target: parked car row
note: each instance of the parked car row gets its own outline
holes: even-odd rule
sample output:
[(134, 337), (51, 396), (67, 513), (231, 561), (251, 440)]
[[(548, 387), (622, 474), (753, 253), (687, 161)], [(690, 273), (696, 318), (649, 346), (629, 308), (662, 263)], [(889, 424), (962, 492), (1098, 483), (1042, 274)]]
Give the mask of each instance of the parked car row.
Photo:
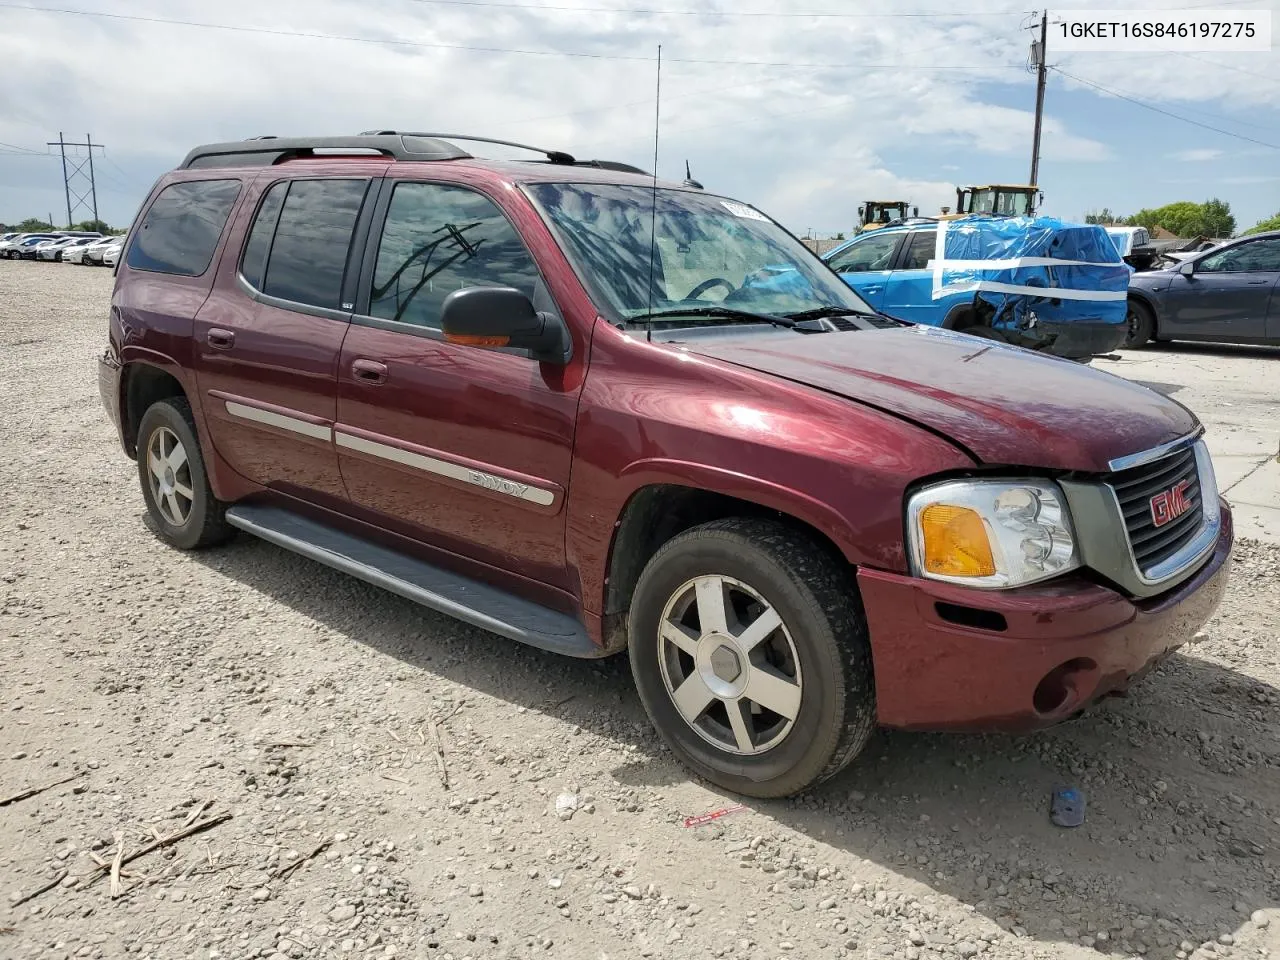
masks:
[(114, 266), (124, 242), (124, 236), (104, 236), (100, 233), (72, 231), (57, 231), (45, 233), (11, 233), (0, 235), (0, 259), (18, 259)]

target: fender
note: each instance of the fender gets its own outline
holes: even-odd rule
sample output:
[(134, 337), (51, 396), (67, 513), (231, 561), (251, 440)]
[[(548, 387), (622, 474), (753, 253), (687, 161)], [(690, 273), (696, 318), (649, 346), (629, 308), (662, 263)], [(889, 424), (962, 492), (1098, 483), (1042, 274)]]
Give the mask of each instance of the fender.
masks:
[(661, 458), (651, 458), (632, 463), (622, 470), (620, 477), (626, 494), (615, 516), (620, 517), (627, 504), (639, 489), (656, 484), (673, 484), (707, 490), (744, 500), (796, 517), (830, 537), (847, 557), (861, 557), (848, 522), (833, 508), (819, 500), (794, 488), (746, 474), (694, 462)]

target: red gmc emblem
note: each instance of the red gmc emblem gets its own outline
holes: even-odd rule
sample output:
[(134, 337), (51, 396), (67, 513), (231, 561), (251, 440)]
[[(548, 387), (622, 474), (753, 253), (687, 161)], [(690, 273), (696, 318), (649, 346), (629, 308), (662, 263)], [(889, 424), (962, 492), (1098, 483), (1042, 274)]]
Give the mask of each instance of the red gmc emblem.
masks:
[(1168, 490), (1161, 492), (1150, 499), (1150, 508), (1154, 526), (1161, 527), (1187, 512), (1190, 506), (1186, 493), (1190, 481), (1184, 480), (1178, 483)]

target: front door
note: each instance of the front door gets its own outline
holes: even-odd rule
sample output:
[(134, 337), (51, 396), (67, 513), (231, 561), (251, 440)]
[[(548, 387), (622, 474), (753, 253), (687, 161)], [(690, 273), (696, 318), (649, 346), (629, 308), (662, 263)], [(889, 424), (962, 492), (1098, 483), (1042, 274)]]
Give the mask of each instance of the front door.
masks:
[(886, 286), (890, 277), (890, 271), (899, 243), (905, 235), (901, 232), (883, 233), (876, 231), (859, 238), (839, 253), (830, 258), (829, 264), (855, 292), (873, 308), (880, 309), (883, 304)]
[(1265, 238), (1234, 245), (1198, 258), (1190, 275), (1179, 273), (1173, 277), (1165, 297), (1168, 308), (1160, 332), (1162, 336), (1194, 335), (1227, 339), (1266, 337), (1273, 295), (1280, 273), (1280, 238)]
[(383, 193), (372, 231), (377, 255), (340, 357), (335, 437), (342, 473), (351, 501), (380, 524), (452, 554), (553, 587), (566, 587), (564, 498), (568, 487), (580, 377), (567, 377), (565, 368), (538, 363), (519, 350), (494, 351), (444, 342), (440, 329), (441, 304), (450, 291), (473, 286), (506, 286), (525, 291), (540, 310), (556, 311), (529, 251), (496, 202), (478, 191), (450, 184), (402, 181)]
[(213, 447), (239, 475), (289, 494), (336, 505), (346, 500), (332, 435), (336, 409), (336, 370), (342, 342), (349, 326), (350, 304), (344, 305), (342, 291), (354, 230), (371, 180), (365, 179), (280, 178), (256, 183), (257, 195), (245, 207), (243, 218), (252, 217), (243, 251), (224, 257), (219, 281), (196, 320), (197, 375)]

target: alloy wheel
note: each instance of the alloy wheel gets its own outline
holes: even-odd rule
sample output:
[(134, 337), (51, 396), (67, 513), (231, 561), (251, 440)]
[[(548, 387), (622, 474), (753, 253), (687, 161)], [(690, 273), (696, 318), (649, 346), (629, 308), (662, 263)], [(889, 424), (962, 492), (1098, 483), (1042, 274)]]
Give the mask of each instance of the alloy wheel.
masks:
[(183, 526), (190, 516), (194, 498), (190, 466), (185, 448), (176, 434), (166, 427), (159, 427), (152, 433), (147, 447), (148, 475), (152, 497), (162, 516), (170, 523), (176, 526)]
[(721, 750), (740, 755), (758, 755), (778, 746), (790, 734), (801, 705), (803, 682), (795, 644), (777, 611), (754, 588), (743, 582), (724, 576), (701, 576), (687, 582), (675, 591), (663, 610), (659, 628), (659, 658), (663, 682), (678, 713), (697, 734)]

